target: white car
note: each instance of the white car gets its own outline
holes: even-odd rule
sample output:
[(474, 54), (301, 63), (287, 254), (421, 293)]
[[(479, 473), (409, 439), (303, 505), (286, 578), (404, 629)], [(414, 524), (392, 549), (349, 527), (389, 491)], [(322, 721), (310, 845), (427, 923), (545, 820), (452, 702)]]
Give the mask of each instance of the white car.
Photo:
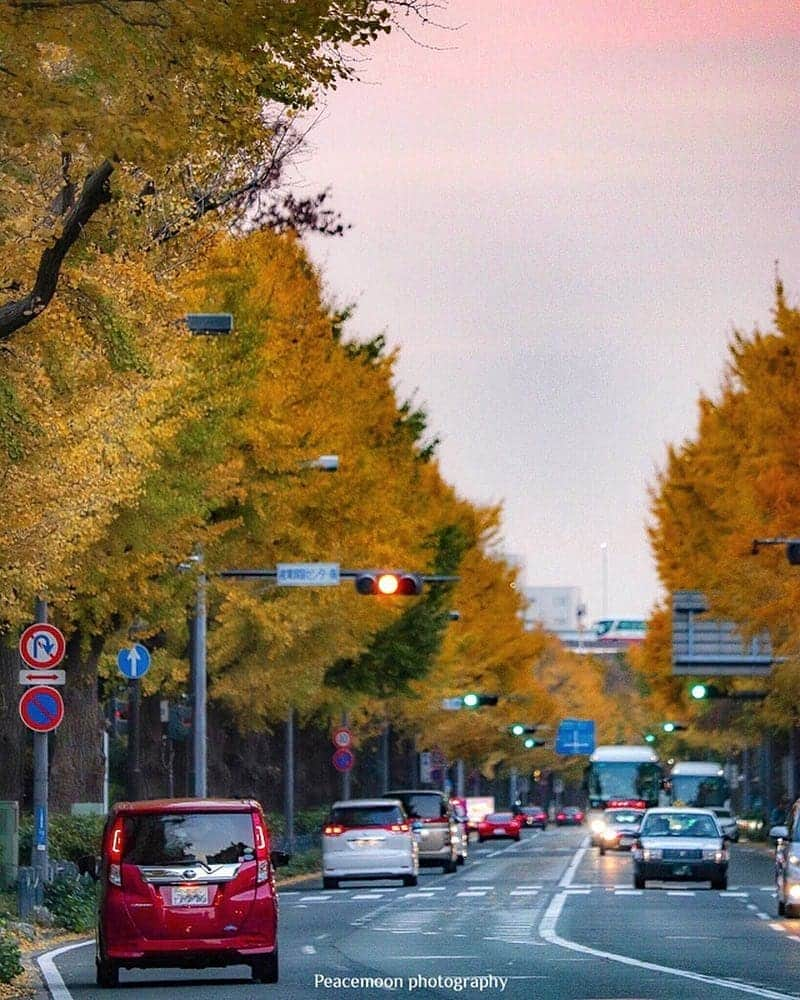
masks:
[(408, 818), (399, 800), (383, 799), (356, 799), (334, 802), (328, 819), (323, 828), (322, 851), (323, 885), (325, 889), (338, 888), (341, 879), (401, 879), (406, 886), (417, 886), (419, 867), (419, 848)]
[(727, 848), (727, 840), (713, 811), (709, 809), (685, 808), (668, 808), (654, 808), (647, 811), (642, 821), (638, 838), (632, 849), (634, 885), (635, 889), (644, 889), (648, 879), (663, 881), (710, 881), (712, 889), (727, 890), (729, 856)]
[(720, 826), (724, 835), (728, 837), (732, 842), (737, 842), (739, 838), (738, 822), (736, 816), (733, 815), (730, 809), (715, 806), (711, 809), (717, 817)]

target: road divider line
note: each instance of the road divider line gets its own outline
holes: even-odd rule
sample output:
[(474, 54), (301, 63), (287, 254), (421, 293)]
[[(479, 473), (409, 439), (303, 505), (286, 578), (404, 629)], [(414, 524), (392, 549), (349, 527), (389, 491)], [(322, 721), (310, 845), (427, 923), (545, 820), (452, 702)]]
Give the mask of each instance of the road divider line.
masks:
[(566, 888), (570, 886), (577, 870), (587, 851), (588, 848), (585, 844), (578, 849), (570, 862), (559, 883), (559, 888)]
[(591, 947), (560, 937), (556, 930), (558, 919), (568, 896), (568, 892), (561, 892), (554, 896), (545, 912), (539, 925), (539, 934), (547, 943), (582, 954), (604, 959), (632, 967), (682, 978), (773, 1000), (797, 1000), (797, 996), (736, 981), (695, 972), (690, 970), (666, 966)]
[(73, 1000), (72, 995), (66, 985), (55, 963), (57, 957), (72, 950), (94, 944), (94, 938), (83, 941), (66, 945), (40, 955), (37, 960), (41, 972), (52, 1000)]

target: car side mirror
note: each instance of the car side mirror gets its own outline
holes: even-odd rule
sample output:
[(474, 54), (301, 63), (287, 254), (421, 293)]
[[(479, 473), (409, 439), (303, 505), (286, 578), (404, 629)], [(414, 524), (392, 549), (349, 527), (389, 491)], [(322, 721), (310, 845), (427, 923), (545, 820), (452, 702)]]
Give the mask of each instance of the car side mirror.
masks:
[(288, 852), (280, 850), (272, 850), (270, 854), (270, 859), (273, 867), (281, 867), (286, 865), (290, 862), (292, 855)]

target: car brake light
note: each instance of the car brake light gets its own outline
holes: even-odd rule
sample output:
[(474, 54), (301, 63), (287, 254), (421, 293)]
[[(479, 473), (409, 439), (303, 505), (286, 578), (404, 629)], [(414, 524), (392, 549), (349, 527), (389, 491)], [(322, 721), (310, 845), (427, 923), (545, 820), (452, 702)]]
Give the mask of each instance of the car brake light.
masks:
[(323, 830), (324, 835), (330, 836), (334, 836), (342, 834), (345, 830), (343, 826), (336, 824), (327, 824)]
[(407, 823), (397, 823), (391, 825), (390, 830), (393, 832), (408, 832), (410, 828)]
[(124, 821), (120, 816), (115, 822), (110, 831), (108, 843), (109, 875), (109, 882), (114, 885), (121, 886), (121, 866), (123, 846), (123, 829)]
[(270, 871), (270, 866), (268, 846), (268, 836), (262, 820), (258, 814), (254, 813), (253, 816), (256, 862), (257, 860), (256, 884), (264, 884), (269, 879)]

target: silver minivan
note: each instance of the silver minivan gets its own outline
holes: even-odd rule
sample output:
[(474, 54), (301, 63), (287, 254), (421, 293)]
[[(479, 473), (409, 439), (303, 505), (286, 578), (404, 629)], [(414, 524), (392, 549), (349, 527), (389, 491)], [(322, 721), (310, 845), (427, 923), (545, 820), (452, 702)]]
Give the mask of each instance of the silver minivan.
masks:
[(417, 886), (419, 863), (419, 849), (408, 818), (400, 801), (383, 799), (359, 799), (334, 802), (322, 832), (322, 851), (323, 885), (325, 889), (338, 888), (341, 879), (401, 879), (406, 886)]
[(438, 790), (389, 790), (384, 798), (397, 800), (401, 802), (419, 837), (419, 861), (421, 865), (432, 866), (442, 866), (445, 873), (454, 873), (457, 867), (461, 840), (458, 825), (447, 797)]

